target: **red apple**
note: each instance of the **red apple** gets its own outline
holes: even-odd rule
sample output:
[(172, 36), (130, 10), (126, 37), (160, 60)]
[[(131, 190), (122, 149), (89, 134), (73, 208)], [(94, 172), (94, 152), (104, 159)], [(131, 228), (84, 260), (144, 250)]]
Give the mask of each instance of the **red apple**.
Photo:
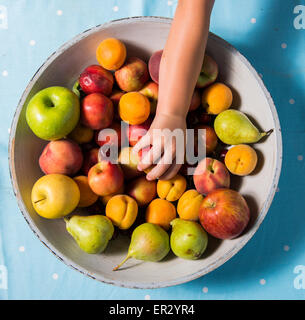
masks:
[(98, 65), (91, 65), (84, 70), (81, 74), (79, 78), (79, 83), (81, 88), (86, 94), (97, 93), (101, 93), (107, 96), (111, 94), (114, 81), (112, 73), (102, 67)]
[(206, 150), (205, 149), (206, 155), (210, 154), (214, 151), (217, 146), (218, 142), (218, 139), (214, 129), (212, 127), (205, 125), (200, 125), (202, 124), (195, 126), (195, 147), (194, 145), (195, 151), (199, 152), (198, 151), (198, 147), (203, 146), (205, 146)]
[(119, 69), (115, 73), (115, 78), (120, 89), (127, 92), (137, 91), (143, 88), (144, 84), (148, 81), (149, 77), (147, 65), (144, 61), (136, 57), (131, 57), (126, 60), (125, 64)]
[(124, 94), (124, 92), (119, 90), (114, 90), (110, 97), (109, 97), (113, 104), (114, 114), (114, 119), (120, 121), (120, 117), (118, 112), (118, 108), (119, 102), (121, 98)]
[[(149, 99), (150, 103), (150, 112), (151, 114), (155, 114), (157, 106), (158, 98), (158, 84), (152, 81), (151, 81), (147, 83), (139, 92), (146, 96)], [(199, 94), (199, 103), (201, 103), (201, 98)]]
[(114, 114), (112, 101), (104, 95), (100, 93), (93, 93), (83, 98), (81, 105), (81, 120), (84, 125), (94, 130), (97, 130), (109, 127), (112, 123)]
[(118, 191), (122, 187), (124, 180), (122, 169), (117, 165), (105, 160), (101, 160), (100, 162), (95, 165), (89, 170), (88, 177), (88, 181), (89, 185), (93, 192), (101, 196), (106, 196), (114, 193)]
[(46, 174), (56, 174), (73, 175), (77, 173), (80, 169), (82, 165), (83, 161), (83, 155), (80, 147), (74, 141), (63, 139), (49, 142), (45, 147), (42, 153), (39, 158), (39, 164), (42, 171)]
[(201, 102), (201, 95), (198, 89), (195, 89), (192, 97), (189, 109), (189, 111), (193, 111), (197, 109), (200, 106)]
[(86, 175), (88, 175), (88, 173), (91, 167), (98, 163), (98, 158), (99, 148), (94, 148), (92, 149), (84, 152), (84, 159), (82, 167), (82, 172)]
[(135, 146), (138, 141), (146, 134), (150, 127), (152, 121), (149, 117), (145, 122), (139, 125), (129, 125), (127, 128), (127, 135), (129, 142), (129, 143), (131, 146)]
[(229, 188), (230, 184), (230, 175), (228, 171), (223, 163), (215, 159), (207, 157), (199, 162), (199, 163), (195, 170), (193, 177), (194, 184), (198, 192), (202, 194), (206, 195), (212, 191), (219, 188)]
[(149, 60), (148, 66), (150, 75), (152, 80), (157, 83), (159, 82), (159, 72), (160, 64), (163, 52), (163, 50), (160, 50), (153, 53)]
[(209, 85), (215, 81), (218, 75), (218, 66), (214, 59), (207, 55), (205, 55), (202, 67), (196, 86), (198, 88), (203, 88)]
[(213, 236), (220, 239), (231, 239), (236, 237), (242, 233), (246, 227), (250, 219), (250, 211), (246, 201), (238, 192), (230, 189), (223, 189), (225, 188), (215, 190), (208, 194), (202, 202), (199, 212), (199, 219), (204, 229)]

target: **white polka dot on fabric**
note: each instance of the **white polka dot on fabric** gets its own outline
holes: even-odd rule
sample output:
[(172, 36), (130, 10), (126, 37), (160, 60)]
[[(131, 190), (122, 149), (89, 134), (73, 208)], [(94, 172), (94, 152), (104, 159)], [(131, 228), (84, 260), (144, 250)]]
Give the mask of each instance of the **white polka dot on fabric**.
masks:
[(24, 246), (20, 246), (19, 248), (19, 252), (24, 252), (25, 251), (25, 247)]
[(29, 44), (32, 46), (34, 46), (36, 43), (36, 41), (34, 40), (30, 40)]
[(255, 24), (256, 22), (256, 18), (251, 18), (251, 20), (250, 20), (252, 24)]
[(10, 135), (11, 129), (11, 128), (8, 128), (8, 132)]
[(286, 43), (282, 43), (281, 46), (284, 50), (285, 49), (287, 48), (287, 44)]
[(113, 9), (114, 12), (116, 12), (120, 9), (119, 8), (118, 6), (114, 6)]
[(298, 161), (303, 161), (303, 155), (298, 155), (297, 158)]
[(56, 12), (58, 16), (62, 16), (63, 12), (62, 10), (57, 10), (57, 12)]
[(5, 69), (2, 73), (3, 78), (4, 77), (7, 77), (8, 75), (8, 71), (6, 70)]
[(203, 290), (202, 288), (203, 293), (208, 293), (208, 287), (203, 287)]
[(173, 5), (173, 1), (169, 1), (167, 2), (168, 6), (172, 6)]
[(150, 300), (151, 299), (150, 295), (145, 295), (145, 300)]
[(286, 244), (283, 248), (283, 250), (287, 252), (288, 251), (290, 250), (290, 247), (287, 245)]
[(52, 276), (53, 279), (56, 280), (58, 279), (58, 274), (56, 273), (55, 272)]
[(289, 101), (290, 104), (295, 104), (295, 100), (291, 98)]
[(264, 279), (260, 279), (260, 281), (259, 281), (261, 285), (265, 285), (266, 284), (266, 280)]

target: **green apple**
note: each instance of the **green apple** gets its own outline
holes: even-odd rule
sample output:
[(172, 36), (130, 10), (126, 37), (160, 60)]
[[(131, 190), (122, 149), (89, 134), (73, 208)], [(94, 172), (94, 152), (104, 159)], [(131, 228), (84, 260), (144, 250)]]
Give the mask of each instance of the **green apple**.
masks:
[(77, 95), (67, 88), (57, 86), (44, 89), (35, 94), (28, 104), (26, 111), (26, 119), (29, 126), (34, 133), (40, 138), (46, 140), (55, 140), (60, 139), (68, 135), (75, 127), (79, 121), (80, 113), (80, 103)]

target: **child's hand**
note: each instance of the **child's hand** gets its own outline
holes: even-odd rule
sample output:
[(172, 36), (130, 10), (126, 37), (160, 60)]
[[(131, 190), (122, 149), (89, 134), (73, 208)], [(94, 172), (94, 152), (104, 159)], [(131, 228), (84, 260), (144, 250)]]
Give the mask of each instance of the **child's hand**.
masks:
[(151, 146), (151, 148), (142, 158), (137, 168), (142, 171), (148, 168), (152, 165), (156, 164), (152, 170), (148, 173), (146, 177), (148, 180), (161, 179), (170, 179), (176, 175), (183, 163), (185, 150), (185, 140), (186, 120), (183, 116), (160, 113), (157, 114), (150, 128), (144, 137), (134, 146), (133, 150), (136, 154), (143, 148)]

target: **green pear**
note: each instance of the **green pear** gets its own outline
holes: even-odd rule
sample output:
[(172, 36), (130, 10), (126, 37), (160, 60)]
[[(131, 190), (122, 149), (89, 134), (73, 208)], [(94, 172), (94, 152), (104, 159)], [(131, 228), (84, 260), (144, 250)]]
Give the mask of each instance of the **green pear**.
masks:
[(170, 249), (169, 242), (169, 237), (166, 231), (159, 226), (151, 223), (145, 223), (140, 225), (133, 231), (130, 244), (126, 258), (117, 266), (112, 270), (114, 271), (118, 270), (128, 259), (133, 258), (139, 260), (156, 262), (162, 260), (168, 253)]
[(181, 258), (185, 259), (194, 260), (198, 259), (202, 255), (206, 248), (208, 243), (208, 237), (205, 231), (197, 222), (184, 220), (179, 218), (177, 218), (171, 221), (172, 231), (170, 241), (171, 248), (175, 255)]
[(272, 130), (265, 132), (261, 132), (256, 128), (245, 114), (241, 112), (236, 110), (231, 109), (221, 112), (216, 118), (214, 124), (214, 128), (217, 135), (220, 140), (226, 144), (233, 145), (241, 144), (246, 143), (255, 143), (259, 141), (263, 137), (272, 132)]
[(114, 232), (114, 228), (112, 223), (110, 219), (105, 216), (101, 215), (83, 216), (74, 215), (69, 219), (65, 218), (66, 224), (66, 230), (70, 233), (77, 243), (82, 250), (90, 254), (94, 254), (103, 252), (106, 248), (109, 241), (111, 239)]

